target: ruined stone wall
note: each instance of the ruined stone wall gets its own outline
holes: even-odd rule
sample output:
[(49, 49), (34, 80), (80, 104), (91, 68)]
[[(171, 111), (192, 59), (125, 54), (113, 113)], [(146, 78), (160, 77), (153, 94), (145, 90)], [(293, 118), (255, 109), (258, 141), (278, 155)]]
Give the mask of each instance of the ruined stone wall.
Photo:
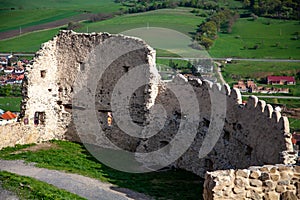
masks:
[[(22, 144), (46, 141), (53, 139), (64, 139), (80, 141), (72, 117), (74, 86), (76, 81), (79, 85), (87, 79), (84, 73), (89, 71), (91, 67), (87, 63), (91, 54), (95, 53), (101, 56), (105, 59), (105, 56), (110, 57), (118, 50), (124, 53), (131, 46), (135, 46), (135, 51), (130, 51), (125, 54), (115, 58), (113, 63), (109, 63), (108, 70), (106, 70), (99, 82), (95, 92), (96, 99), (94, 101), (98, 114), (98, 120), (101, 124), (104, 131), (107, 127), (107, 113), (111, 111), (109, 103), (110, 102), (114, 84), (133, 67), (140, 65), (146, 66), (145, 74), (141, 77), (135, 77), (138, 79), (145, 79), (147, 72), (148, 74), (147, 85), (137, 91), (136, 98), (132, 100), (132, 105), (136, 107), (132, 111), (136, 120), (144, 119), (147, 112), (145, 106), (153, 104), (153, 98), (156, 92), (154, 85), (160, 81), (158, 74), (153, 68), (155, 68), (155, 51), (143, 41), (139, 39), (120, 35), (111, 35), (107, 33), (78, 34), (71, 31), (62, 31), (49, 42), (44, 43), (34, 59), (33, 65), (26, 66), (26, 80), (23, 85), (23, 96), (21, 112), (19, 120), (17, 124), (0, 127), (0, 148), (17, 144)], [(107, 132), (108, 137), (110, 136), (118, 144), (124, 144), (127, 138), (122, 139), (125, 134), (116, 126), (112, 126)], [(129, 146), (136, 146), (137, 140), (128, 140)], [(91, 81), (97, 81), (98, 76)], [(35, 117), (38, 112), (40, 118)], [(97, 50), (103, 52), (93, 52)]]
[(215, 171), (207, 173), (204, 185), (204, 192), (203, 196), (205, 200), (213, 200), (246, 199), (244, 200), (256, 199), (273, 200), (286, 199), (293, 200), (300, 199), (300, 166), (282, 165), (267, 165), (260, 167), (251, 167), (247, 169)]
[[(273, 111), (272, 107), (252, 96), (246, 105), (241, 105), (241, 95), (237, 89), (232, 90), (226, 85), (222, 86), (197, 79), (188, 80), (179, 74), (169, 85), (161, 81), (155, 66), (155, 51), (141, 40), (129, 37), (104, 33), (94, 34), (78, 34), (71, 31), (62, 31), (59, 35), (43, 45), (32, 65), (27, 67), (23, 93), (22, 110), (19, 124), (0, 127), (0, 133), (1, 148), (5, 146), (58, 139), (66, 139), (80, 141), (73, 118), (74, 112), (79, 109), (87, 110), (84, 130), (78, 131), (84, 133), (85, 141), (97, 141), (97, 145), (106, 143), (104, 138), (97, 138), (94, 132), (95, 128), (105, 131), (105, 136), (117, 146), (132, 152), (151, 152), (159, 149), (171, 143), (186, 116), (198, 109), (189, 123), (185, 132), (186, 136), (195, 135), (188, 149), (178, 160), (174, 161), (173, 166), (191, 171), (203, 177), (207, 171), (223, 169), (248, 168), (249, 166), (282, 163), (289, 164), (288, 154), (293, 151), (288, 120), (278, 112)], [(166, 121), (162, 125), (160, 121), (153, 125), (153, 131), (159, 130), (155, 135), (147, 139), (142, 139), (130, 136), (119, 127), (114, 120), (109, 127), (107, 123), (108, 114), (112, 111), (111, 102), (113, 90), (120, 79), (126, 76), (131, 69), (144, 64), (143, 74), (137, 75), (133, 81), (145, 80), (144, 85), (134, 91), (130, 99), (129, 109), (132, 121), (139, 126), (144, 127), (152, 121), (150, 111), (155, 105), (161, 105), (166, 113)], [(75, 83), (83, 90), (85, 81), (94, 85), (89, 92), (95, 92), (95, 96), (91, 95), (74, 107), (73, 103)], [(193, 92), (185, 94), (187, 96), (176, 96), (170, 85), (183, 88), (190, 86)], [(93, 76), (88, 76), (92, 64), (98, 64), (106, 62), (107, 66), (99, 66), (102, 75), (100, 80), (97, 74)], [(220, 104), (225, 109), (223, 113), (214, 113)], [(94, 107), (88, 112), (86, 102), (94, 102)], [(192, 99), (194, 95), (196, 99), (193, 103), (181, 104), (187, 99)], [(36, 125), (36, 112), (42, 117)], [(97, 50), (94, 57), (90, 58), (90, 53)], [(217, 128), (220, 122), (224, 123), (219, 131)], [(123, 109), (124, 105), (117, 105), (117, 109)], [(187, 128), (197, 125), (196, 130)], [(110, 63), (109, 58), (116, 56)], [(137, 134), (143, 134), (143, 128)], [(215, 121), (214, 117), (223, 119)], [(285, 152), (286, 158), (281, 154)]]
[[(288, 119), (277, 112), (273, 111), (272, 106), (265, 103), (254, 96), (249, 97), (247, 105), (241, 104), (241, 95), (239, 91), (235, 89), (231, 90), (228, 86), (222, 86), (205, 81), (195, 80), (187, 80), (182, 76), (178, 76), (176, 81), (188, 85), (192, 85), (198, 100), (199, 112), (199, 121), (194, 123), (199, 123), (197, 134), (191, 146), (177, 161), (172, 164), (176, 167), (182, 168), (195, 173), (203, 177), (206, 171), (212, 171), (220, 169), (234, 169), (238, 168), (242, 169), (254, 165), (260, 165), (282, 163), (293, 163), (294, 159), (289, 159), (288, 156), (283, 156), (282, 151), (293, 152), (289, 127)], [(169, 144), (177, 133), (183, 116), (178, 100), (170, 90), (162, 88), (168, 88), (168, 86), (162, 86), (159, 94), (156, 100), (158, 104), (162, 104), (168, 114), (168, 117), (164, 127), (158, 134), (148, 140), (141, 143), (140, 148), (146, 151), (159, 149), (164, 144)], [(221, 130), (213, 130), (222, 120), (215, 121), (212, 112), (216, 105), (224, 105), (225, 109), (225, 117), (223, 121), (224, 125)], [(199, 152), (203, 152), (203, 148), (207, 148), (209, 146), (214, 147), (206, 154), (199, 157)], [(212, 142), (204, 142), (206, 137), (211, 137), (211, 134), (216, 135), (210, 140), (217, 139), (216, 144)], [(186, 135), (191, 134), (192, 130), (187, 130)], [(223, 113), (217, 113), (218, 116)]]

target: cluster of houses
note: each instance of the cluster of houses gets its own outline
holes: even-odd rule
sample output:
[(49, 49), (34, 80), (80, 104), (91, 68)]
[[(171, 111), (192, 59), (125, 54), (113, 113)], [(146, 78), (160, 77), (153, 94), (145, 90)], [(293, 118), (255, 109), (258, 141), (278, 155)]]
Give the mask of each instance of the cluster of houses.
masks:
[[(238, 89), (242, 92), (257, 93), (264, 93), (268, 94), (281, 93), (289, 93), (289, 88), (281, 88), (273, 87), (257, 86), (254, 82), (253, 80), (249, 80), (245, 81), (243, 80), (239, 80), (238, 83), (233, 86), (233, 87)], [(268, 85), (295, 85), (296, 83), (295, 78), (290, 76), (269, 76), (268, 75), (267, 80)]]
[(13, 63), (10, 62), (10, 58), (9, 56), (7, 57), (1, 57), (0, 60), (0, 85), (15, 84), (21, 84), (24, 78), (25, 66), (25, 65), (29, 63), (31, 61), (24, 59), (26, 60), (20, 60)]

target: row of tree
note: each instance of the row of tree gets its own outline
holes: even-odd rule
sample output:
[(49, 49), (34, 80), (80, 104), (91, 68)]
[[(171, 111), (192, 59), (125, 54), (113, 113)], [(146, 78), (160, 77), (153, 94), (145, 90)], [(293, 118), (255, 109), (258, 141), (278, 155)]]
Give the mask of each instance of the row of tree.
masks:
[(260, 16), (268, 17), (286, 19), (300, 19), (300, 1), (298, 0), (243, 0), (243, 2), (244, 6), (257, 15)]
[(213, 15), (206, 20), (208, 21), (203, 22), (199, 27), (196, 34), (195, 39), (197, 41), (207, 49), (208, 49), (212, 46), (215, 39), (217, 39), (217, 33), (220, 32), (226, 33), (230, 33), (232, 32), (232, 28), (234, 24), (238, 19), (240, 15), (236, 12), (232, 11), (228, 9), (223, 9), (225, 10), (220, 10)]
[(187, 7), (199, 8), (203, 9), (212, 10), (219, 9), (219, 5), (216, 1), (198, 0), (147, 0), (115, 0), (116, 3), (122, 3), (123, 6), (127, 7), (127, 9), (123, 11), (126, 13), (133, 13), (144, 12), (158, 9), (169, 8), (174, 8), (178, 6)]
[(4, 86), (0, 86), (0, 96), (5, 97), (13, 96), (18, 97), (22, 96), (21, 95), (21, 85), (2, 85)]

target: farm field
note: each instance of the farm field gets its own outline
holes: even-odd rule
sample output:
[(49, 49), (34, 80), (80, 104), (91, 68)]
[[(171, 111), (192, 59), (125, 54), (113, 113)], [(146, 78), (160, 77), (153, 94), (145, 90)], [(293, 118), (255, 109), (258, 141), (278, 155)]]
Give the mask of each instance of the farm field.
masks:
[(300, 40), (294, 40), (295, 36), (300, 33), (300, 25), (299, 21), (289, 21), (263, 18), (259, 18), (254, 21), (250, 18), (240, 18), (233, 27), (231, 34), (224, 34), (220, 33), (219, 36), (211, 50), (209, 51), (212, 57), (229, 57), (252, 58), (275, 58), (296, 59), (300, 59)]
[(20, 110), (21, 97), (0, 97), (0, 109), (7, 111), (7, 110), (15, 112), (19, 112)]
[(55, 28), (55, 29), (46, 30), (42, 31), (38, 31), (26, 34), (25, 34), (21, 36), (6, 40), (1, 40), (0, 43), (0, 52), (20, 52), (35, 53), (41, 46), (41, 44), (49, 40), (53, 37), (58, 33), (60, 29), (59, 28)]
[(79, 0), (65, 1), (49, 1), (27, 0), (2, 0), (0, 3), (1, 8), (0, 15), (1, 22), (0, 27), (0, 32), (8, 30), (17, 29), (21, 26), (24, 27), (36, 25), (57, 20), (66, 18), (72, 16), (77, 15), (84, 12), (100, 13), (108, 13), (118, 11), (121, 5), (116, 3), (112, 0), (103, 0), (99, 1), (95, 0), (87, 0), (83, 1)]
[[(189, 8), (179, 8), (177, 9), (165, 9), (152, 11), (150, 12), (134, 14), (120, 16), (107, 20), (93, 23), (87, 22), (82, 23), (83, 27), (75, 31), (80, 32), (100, 32), (119, 33), (131, 29), (150, 26), (151, 27), (159, 27), (171, 29), (179, 32), (185, 34), (185, 36), (189, 41), (188, 37), (191, 37), (191, 33), (195, 32), (197, 25), (201, 23), (205, 18), (195, 16), (194, 14), (190, 13), (191, 9)], [(29, 33), (21, 36), (6, 40), (0, 41), (0, 52), (36, 52), (39, 48), (41, 43), (49, 40), (59, 32), (59, 28), (48, 30)], [(164, 50), (158, 50), (158, 55), (169, 56), (173, 54)], [(184, 47), (195, 54), (198, 52), (190, 48), (184, 43)], [(169, 48), (183, 48), (182, 44), (180, 47), (177, 46)]]
[(190, 12), (193, 9), (189, 8), (178, 8), (174, 9), (163, 9), (141, 13), (119, 16), (112, 19), (107, 20), (93, 23), (84, 23), (84, 27), (77, 31), (85, 32), (88, 28), (89, 32), (100, 32), (119, 33), (127, 30), (132, 29), (143, 27), (160, 27), (172, 29), (188, 35), (195, 32), (197, 27), (204, 19), (204, 18), (196, 16)]

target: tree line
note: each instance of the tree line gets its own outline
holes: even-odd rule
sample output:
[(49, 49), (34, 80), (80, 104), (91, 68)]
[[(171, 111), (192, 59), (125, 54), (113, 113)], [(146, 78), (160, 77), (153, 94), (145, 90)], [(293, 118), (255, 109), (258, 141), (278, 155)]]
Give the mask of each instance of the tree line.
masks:
[(22, 89), (21, 85), (16, 85), (18, 84), (11, 85), (10, 84), (6, 85), (0, 86), (0, 96), (5, 97), (10, 97), (14, 96), (15, 97), (19, 97), (23, 95), (21, 93)]
[(255, 14), (259, 16), (260, 16), (283, 19), (295, 19), (299, 20), (300, 18), (300, 1), (298, 0), (243, 0), (243, 3), (244, 7), (248, 9)]
[(240, 15), (236, 12), (228, 9), (224, 9), (218, 11), (201, 24), (197, 30), (195, 38), (196, 41), (207, 49), (208, 49), (212, 46), (218, 35), (216, 34), (219, 32), (227, 33), (231, 33), (232, 32), (232, 28), (235, 22), (239, 19)]

